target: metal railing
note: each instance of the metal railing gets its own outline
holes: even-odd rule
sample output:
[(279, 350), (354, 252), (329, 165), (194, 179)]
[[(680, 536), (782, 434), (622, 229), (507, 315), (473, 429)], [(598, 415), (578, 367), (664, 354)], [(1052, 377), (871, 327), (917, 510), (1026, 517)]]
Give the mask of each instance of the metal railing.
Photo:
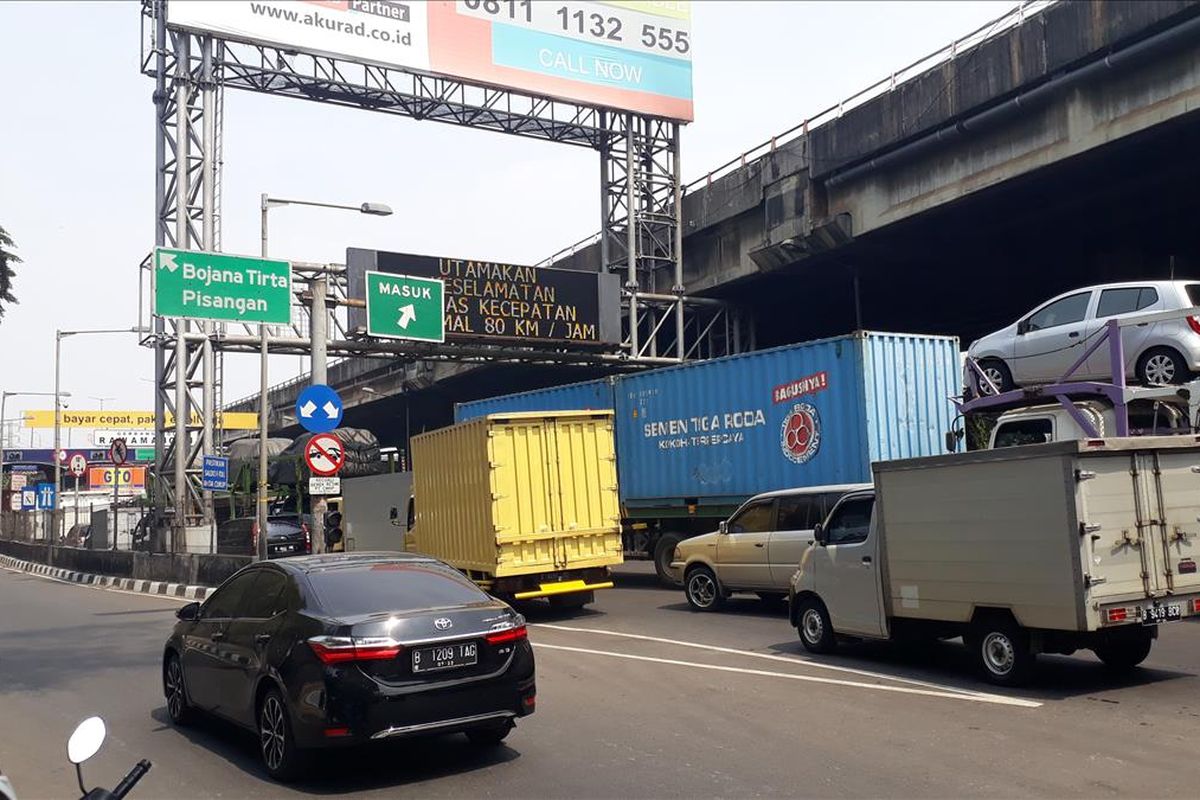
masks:
[[(796, 125), (745, 151), (683, 187), (685, 194), (744, 167), (819, 126), (841, 117), (845, 112), (893, 90), (910, 79), (942, 63), (958, 57), (1042, 12), (1061, 0), (1026, 0), (1013, 9), (938, 50), (915, 61), (845, 99), (805, 119)], [(534, 266), (548, 266), (564, 257), (568, 257), (598, 241), (601, 235), (597, 232), (556, 252)]]

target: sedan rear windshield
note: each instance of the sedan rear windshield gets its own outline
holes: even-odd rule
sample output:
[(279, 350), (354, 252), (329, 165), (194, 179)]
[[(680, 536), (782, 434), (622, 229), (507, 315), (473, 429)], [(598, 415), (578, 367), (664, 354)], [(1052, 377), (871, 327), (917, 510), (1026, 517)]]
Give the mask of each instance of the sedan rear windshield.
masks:
[(1200, 283), (1191, 283), (1186, 286), (1186, 290), (1190, 301), (1193, 307), (1200, 307)]
[(336, 617), (348, 617), (374, 613), (403, 612), (476, 603), (487, 600), (487, 595), (455, 571), (432, 564), (384, 563), (380, 564), (336, 568), (309, 574), (309, 580), (325, 612)]

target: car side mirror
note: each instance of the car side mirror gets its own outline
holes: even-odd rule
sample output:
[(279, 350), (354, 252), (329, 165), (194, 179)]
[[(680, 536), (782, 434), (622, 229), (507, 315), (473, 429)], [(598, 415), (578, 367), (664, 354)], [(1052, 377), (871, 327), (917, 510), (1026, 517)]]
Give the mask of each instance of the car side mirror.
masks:
[(956, 431), (950, 430), (945, 433), (945, 448), (948, 453), (953, 453), (957, 452), (958, 442), (959, 438)]
[(1019, 321), (1017, 327), (1017, 335), (1023, 335), (1029, 332), (1030, 328), (1030, 324), (1028, 319), (1024, 319)]
[(184, 621), (195, 621), (199, 616), (201, 603), (193, 601), (179, 608), (176, 613), (177, 618)]
[(397, 507), (391, 507), (389, 514), (389, 519), (393, 521), (397, 520), (399, 516), (399, 512)]
[(814, 539), (815, 543), (821, 546), (825, 546), (827, 542), (827, 534), (823, 524), (819, 522), (815, 527), (813, 532), (814, 534)]
[(719, 535), (727, 535), (729, 531), (728, 526), (728, 521), (723, 520), (719, 522), (718, 531)]

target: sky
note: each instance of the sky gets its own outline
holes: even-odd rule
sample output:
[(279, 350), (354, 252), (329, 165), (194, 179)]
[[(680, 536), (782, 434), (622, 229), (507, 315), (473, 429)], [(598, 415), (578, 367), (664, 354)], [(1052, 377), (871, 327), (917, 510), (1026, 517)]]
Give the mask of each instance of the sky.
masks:
[[(55, 330), (124, 329), (138, 324), (138, 263), (153, 247), (154, 125), (153, 80), (139, 73), (140, 12), (138, 2), (6, 2), (0, 3), (0, 223), (14, 238), (20, 258), (14, 290), (21, 303), (7, 308), (0, 325), (0, 390), (53, 392)], [(232, 90), (226, 93), (223, 189), (223, 250), (233, 253), (258, 253), (259, 194), (338, 203), (384, 202), (396, 211), (390, 218), (291, 206), (270, 212), (271, 255), (303, 261), (342, 263), (348, 246), (531, 264), (597, 231), (599, 223), (599, 157), (593, 150)], [(691, 180), (1007, 12), (1016, 0), (977, 2), (763, 2), (700, 0), (693, 4), (695, 122), (684, 128), (681, 147), (684, 180)], [(71, 409), (153, 409), (153, 352), (126, 334), (64, 338), (60, 378)], [(258, 391), (258, 356), (228, 354), (224, 398), (229, 401)], [(301, 371), (298, 357), (272, 358), (270, 384), (282, 383)], [(53, 408), (49, 398), (13, 397), (7, 407), (10, 420), (21, 408)], [(50, 431), (33, 431), (33, 445), (51, 447)], [(29, 446), (30, 431), (21, 430), (18, 443)]]

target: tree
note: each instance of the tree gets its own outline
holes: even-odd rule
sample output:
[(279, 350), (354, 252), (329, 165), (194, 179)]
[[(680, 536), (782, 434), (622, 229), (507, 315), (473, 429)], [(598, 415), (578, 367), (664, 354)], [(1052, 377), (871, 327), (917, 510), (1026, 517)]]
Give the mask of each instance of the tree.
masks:
[(11, 237), (4, 228), (0, 225), (0, 320), (2, 320), (4, 312), (4, 304), (14, 304), (18, 302), (12, 291), (13, 280), (16, 276), (12, 266), (22, 261), (12, 250), (15, 246)]

